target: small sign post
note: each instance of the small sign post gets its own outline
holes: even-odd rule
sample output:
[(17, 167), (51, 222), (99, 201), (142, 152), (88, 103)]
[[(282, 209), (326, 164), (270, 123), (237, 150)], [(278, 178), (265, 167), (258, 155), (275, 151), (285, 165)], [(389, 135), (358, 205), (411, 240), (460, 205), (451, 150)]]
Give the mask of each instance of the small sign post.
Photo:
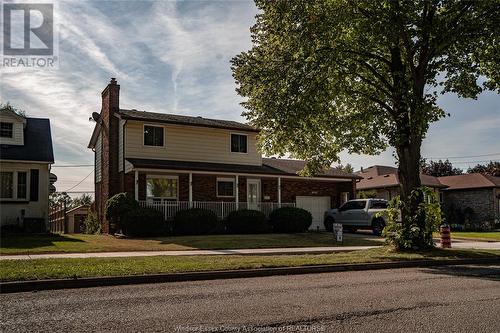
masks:
[(342, 224), (338, 223), (334, 223), (333, 226), (333, 230), (334, 236), (336, 240), (336, 242), (342, 242), (343, 245), (343, 228)]

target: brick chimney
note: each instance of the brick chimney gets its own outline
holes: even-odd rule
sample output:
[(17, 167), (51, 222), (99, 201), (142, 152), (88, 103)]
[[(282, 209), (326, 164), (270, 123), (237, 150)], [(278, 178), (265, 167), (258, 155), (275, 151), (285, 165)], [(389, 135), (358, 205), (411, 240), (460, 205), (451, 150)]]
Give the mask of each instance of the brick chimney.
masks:
[(120, 87), (115, 78), (111, 78), (111, 80), (105, 89), (101, 93), (102, 100), (101, 117), (102, 134), (101, 181), (95, 185), (95, 194), (96, 206), (103, 229), (104, 233), (114, 232), (114, 230), (110, 230), (109, 222), (105, 218), (105, 209), (106, 201), (112, 196), (119, 193), (118, 151), (119, 133), (119, 120), (115, 115), (119, 110), (119, 93)]

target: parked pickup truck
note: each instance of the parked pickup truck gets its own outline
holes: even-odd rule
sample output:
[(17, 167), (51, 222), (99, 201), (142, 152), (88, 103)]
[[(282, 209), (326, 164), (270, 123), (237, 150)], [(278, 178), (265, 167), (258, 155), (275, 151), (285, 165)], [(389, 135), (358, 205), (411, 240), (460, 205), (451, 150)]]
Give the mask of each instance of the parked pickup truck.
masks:
[(375, 235), (380, 235), (385, 225), (385, 221), (383, 217), (377, 217), (376, 214), (387, 209), (388, 203), (386, 200), (380, 199), (357, 199), (348, 201), (339, 208), (337, 209), (331, 209), (325, 212), (324, 221), (324, 225), (327, 230), (332, 231), (333, 227), (333, 223), (341, 223), (346, 231), (354, 232), (358, 229), (372, 229)]

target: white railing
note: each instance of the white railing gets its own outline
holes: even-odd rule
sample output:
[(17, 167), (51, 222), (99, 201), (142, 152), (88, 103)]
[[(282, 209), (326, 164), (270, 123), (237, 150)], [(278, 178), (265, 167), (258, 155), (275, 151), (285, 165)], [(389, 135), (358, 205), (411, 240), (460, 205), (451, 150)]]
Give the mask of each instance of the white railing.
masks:
[(261, 211), (268, 217), (273, 210), (280, 207), (295, 207), (295, 203), (283, 203), (279, 204), (275, 202), (262, 202), (250, 204), (246, 202), (215, 202), (195, 201), (191, 202), (185, 201), (166, 201), (162, 202), (144, 201), (139, 201), (140, 207), (146, 207), (162, 211), (165, 221), (172, 220), (178, 211), (193, 208), (199, 208), (213, 211), (220, 220), (225, 219), (231, 212), (242, 209), (252, 209)]

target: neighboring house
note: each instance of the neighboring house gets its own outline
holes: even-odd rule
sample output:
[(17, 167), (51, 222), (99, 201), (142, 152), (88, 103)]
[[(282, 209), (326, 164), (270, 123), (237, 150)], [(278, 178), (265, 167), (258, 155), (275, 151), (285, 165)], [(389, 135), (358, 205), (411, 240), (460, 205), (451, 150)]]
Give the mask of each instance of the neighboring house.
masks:
[(26, 118), (8, 110), (1, 110), (0, 115), (0, 212), (1, 225), (17, 225), (22, 227), (32, 223), (37, 224), (43, 224), (47, 229), (48, 221), (49, 174), (51, 165), (54, 161), (50, 124), (49, 119), (31, 118)]
[(447, 208), (452, 207), (463, 211), (469, 208), (473, 211), (470, 217), (471, 223), (490, 223), (494, 221), (495, 217), (500, 217), (500, 177), (495, 177), (476, 173), (471, 174), (466, 174), (451, 176), (439, 177), (439, 181), (448, 188), (443, 189), (444, 204)]
[(80, 233), (83, 231), (84, 223), (85, 219), (89, 213), (90, 209), (90, 205), (82, 205), (71, 209), (66, 212), (67, 229), (66, 233)]
[(354, 198), (355, 181), (359, 176), (352, 174), (345, 174), (334, 169), (330, 169), (314, 177), (301, 177), (296, 173), (304, 167), (304, 161), (262, 158), (257, 149), (258, 129), (242, 123), (231, 121), (120, 109), (119, 102), (119, 86), (113, 78), (102, 94), (102, 107), (100, 115), (93, 114), (96, 124), (88, 147), (95, 151), (95, 192), (96, 208), (105, 232), (109, 232), (109, 224), (104, 217), (104, 206), (109, 197), (120, 192), (128, 192), (144, 206), (156, 207), (164, 212), (166, 219), (171, 219), (178, 210), (193, 207), (199, 207), (214, 210), (221, 219), (231, 211), (243, 208), (258, 209), (268, 213), (276, 207), (295, 205), (309, 209), (314, 217), (313, 229), (323, 228), (323, 214), (327, 209), (338, 206), (345, 200)]
[[(374, 192), (377, 198), (389, 200), (400, 194), (400, 189), (401, 185), (398, 174), (398, 169), (394, 167), (375, 165), (359, 171), (355, 173), (364, 178), (356, 183), (356, 189), (359, 197), (360, 192), (367, 191)], [(438, 178), (436, 177), (421, 174), (420, 177), (422, 185), (432, 188), (437, 194), (442, 189), (446, 187), (446, 185), (441, 184)]]

